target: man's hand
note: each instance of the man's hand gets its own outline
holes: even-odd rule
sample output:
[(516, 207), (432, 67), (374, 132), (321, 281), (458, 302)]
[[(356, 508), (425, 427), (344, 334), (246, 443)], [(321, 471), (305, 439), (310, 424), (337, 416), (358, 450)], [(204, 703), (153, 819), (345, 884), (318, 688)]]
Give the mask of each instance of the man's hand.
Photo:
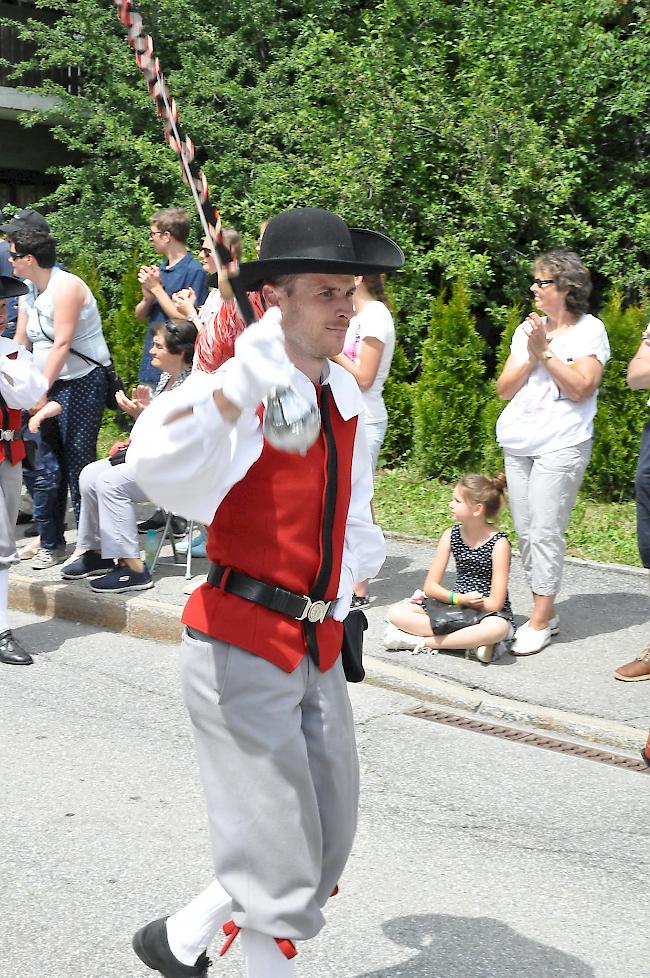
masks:
[(138, 280), (141, 285), (144, 297), (151, 297), (153, 294), (153, 290), (161, 284), (160, 279), (160, 272), (158, 267), (154, 266), (142, 266), (138, 273)]
[(276, 307), (270, 307), (260, 321), (246, 328), (235, 341), (235, 357), (227, 364), (220, 392), (216, 390), (214, 395), (217, 406), (221, 409), (219, 393), (238, 409), (251, 408), (255, 409), (263, 399), (277, 389), (286, 388), (291, 383), (295, 370), (286, 353), (280, 310)]

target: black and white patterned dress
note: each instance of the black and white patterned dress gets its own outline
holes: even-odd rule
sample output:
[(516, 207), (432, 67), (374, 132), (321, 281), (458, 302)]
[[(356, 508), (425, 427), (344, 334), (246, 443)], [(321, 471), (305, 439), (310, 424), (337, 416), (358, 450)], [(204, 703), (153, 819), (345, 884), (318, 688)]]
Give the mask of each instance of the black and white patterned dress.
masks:
[[(475, 590), (487, 598), (490, 594), (492, 578), (492, 556), (494, 547), (498, 540), (508, 537), (501, 531), (496, 531), (487, 541), (476, 548), (472, 548), (466, 545), (462, 538), (460, 524), (456, 524), (452, 527), (451, 536), (451, 551), (455, 561), (457, 570), (457, 577), (453, 589), (458, 593), (467, 593)], [(512, 612), (508, 592), (503, 607), (497, 614), (512, 621)]]

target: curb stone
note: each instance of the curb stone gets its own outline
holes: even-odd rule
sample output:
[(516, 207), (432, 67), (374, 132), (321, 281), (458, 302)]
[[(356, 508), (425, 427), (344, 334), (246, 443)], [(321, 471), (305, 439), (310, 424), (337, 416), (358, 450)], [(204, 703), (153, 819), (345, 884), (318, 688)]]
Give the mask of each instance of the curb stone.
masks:
[(648, 736), (647, 730), (588, 715), (541, 706), (488, 693), (474, 686), (468, 687), (454, 681), (431, 676), (364, 654), (364, 664), (369, 683), (423, 700), (469, 712), (476, 718), (496, 719), (545, 731), (567, 735), (598, 744), (634, 751), (642, 748)]
[[(474, 716), (500, 720), (575, 737), (595, 743), (635, 751), (645, 745), (647, 730), (592, 716), (555, 709), (495, 695), (454, 681), (427, 675), (366, 654), (364, 660), (368, 681), (372, 684), (407, 694), (421, 701), (432, 702), (469, 712)], [(180, 642), (182, 629), (181, 621), (182, 605), (149, 600), (143, 597), (115, 595), (96, 595), (91, 590), (66, 583), (40, 583), (29, 577), (14, 574), (10, 575), (9, 606), (14, 609), (42, 616), (50, 616), (97, 626), (115, 632), (167, 643)]]

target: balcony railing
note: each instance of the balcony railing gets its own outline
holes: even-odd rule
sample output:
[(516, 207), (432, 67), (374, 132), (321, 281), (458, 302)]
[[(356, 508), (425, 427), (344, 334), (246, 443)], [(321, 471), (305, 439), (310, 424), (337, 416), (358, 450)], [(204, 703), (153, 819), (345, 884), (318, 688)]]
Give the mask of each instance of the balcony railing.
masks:
[[(0, 67), (0, 86), (14, 87), (18, 84), (36, 86), (47, 78), (61, 85), (71, 94), (79, 94), (80, 70), (73, 66), (45, 71), (35, 70), (25, 72), (18, 81), (10, 77), (14, 66), (32, 57), (36, 50), (36, 45), (19, 39), (15, 28), (0, 25), (0, 57), (10, 63), (8, 67)], [(57, 11), (49, 11), (34, 6), (31, 0), (0, 0), (0, 18), (9, 18), (23, 22), (31, 18), (48, 23), (54, 23), (59, 15)]]

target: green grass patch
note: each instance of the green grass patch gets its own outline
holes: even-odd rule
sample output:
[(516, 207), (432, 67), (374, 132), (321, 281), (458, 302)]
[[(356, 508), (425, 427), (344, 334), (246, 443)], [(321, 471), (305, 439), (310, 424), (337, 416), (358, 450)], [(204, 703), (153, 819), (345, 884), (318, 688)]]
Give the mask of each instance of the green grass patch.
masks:
[[(377, 521), (386, 531), (437, 538), (443, 530), (451, 524), (449, 504), (454, 483), (418, 477), (409, 467), (379, 471), (376, 480), (374, 505)], [(573, 511), (567, 534), (567, 555), (604, 562), (640, 565), (635, 533), (636, 519), (634, 502), (612, 503), (600, 503), (587, 498), (581, 494)], [(509, 511), (504, 508), (500, 520), (501, 528), (507, 533), (516, 548), (517, 541)]]
[[(99, 432), (97, 446), (97, 459), (107, 458), (110, 447), (117, 441), (125, 440), (129, 437), (130, 425), (125, 420), (125, 415), (117, 416), (114, 411), (106, 410), (104, 414), (102, 425)], [(118, 422), (118, 417), (122, 417), (122, 423)]]

